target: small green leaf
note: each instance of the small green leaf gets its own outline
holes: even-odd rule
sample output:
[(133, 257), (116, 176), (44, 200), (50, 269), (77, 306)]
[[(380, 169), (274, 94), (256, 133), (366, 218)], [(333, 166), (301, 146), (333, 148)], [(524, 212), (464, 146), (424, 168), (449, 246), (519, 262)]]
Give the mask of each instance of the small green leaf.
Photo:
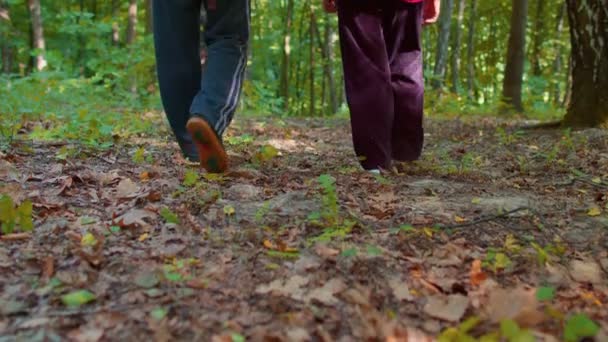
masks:
[(65, 295), (61, 297), (62, 302), (69, 307), (78, 307), (88, 303), (95, 300), (96, 296), (88, 290), (78, 290)]
[(160, 211), (160, 214), (167, 223), (179, 224), (179, 220), (178, 216), (169, 209), (167, 207), (163, 207)]
[(599, 330), (599, 326), (592, 320), (584, 314), (576, 314), (568, 319), (565, 326), (564, 335), (564, 339), (569, 342), (577, 341), (582, 338), (589, 337), (593, 337), (597, 334)]
[(132, 161), (137, 164), (140, 164), (144, 162), (145, 158), (145, 151), (143, 147), (141, 147), (137, 149), (132, 158)]
[(244, 342), (246, 341), (245, 337), (237, 333), (233, 333), (231, 336), (232, 340), (232, 342)]
[(193, 170), (187, 170), (184, 176), (183, 186), (190, 187), (195, 186), (199, 179), (199, 173)]
[(480, 318), (476, 316), (473, 316), (461, 323), (458, 329), (461, 333), (467, 333), (471, 330), (481, 322)]
[(371, 256), (378, 256), (382, 255), (383, 251), (378, 247), (373, 245), (368, 245), (367, 248), (367, 254)]
[(234, 215), (235, 213), (236, 212), (234, 207), (230, 205), (225, 205), (223, 209), (225, 215), (230, 216)]
[(350, 248), (342, 251), (341, 256), (347, 258), (354, 257), (356, 256), (358, 252), (356, 248)]
[(82, 236), (81, 241), (81, 245), (84, 246), (94, 246), (97, 244), (97, 240), (94, 235), (89, 232), (86, 233), (86, 234)]
[(150, 312), (150, 316), (154, 319), (158, 321), (159, 321), (166, 317), (168, 311), (161, 307), (158, 307), (156, 308)]
[(509, 339), (509, 342), (534, 342), (537, 340), (534, 336), (530, 331), (526, 329), (527, 330), (521, 330), (513, 337)]
[(502, 336), (508, 339), (512, 339), (519, 334), (520, 330), (519, 326), (515, 321), (508, 319), (500, 322), (500, 329)]
[(536, 296), (539, 301), (552, 301), (555, 296), (555, 288), (553, 287), (539, 287), (536, 292)]
[(120, 233), (121, 229), (119, 226), (111, 226), (110, 229), (111, 232), (115, 234), (116, 234)]
[(84, 216), (85, 217), (81, 217), (80, 221), (81, 225), (89, 225), (94, 223), (98, 221), (96, 219), (92, 217)]

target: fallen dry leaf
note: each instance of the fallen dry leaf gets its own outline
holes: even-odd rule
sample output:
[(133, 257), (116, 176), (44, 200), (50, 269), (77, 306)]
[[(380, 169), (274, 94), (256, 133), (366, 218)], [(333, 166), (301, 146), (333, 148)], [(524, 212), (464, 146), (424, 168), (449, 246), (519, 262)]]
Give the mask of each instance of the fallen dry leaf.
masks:
[(427, 303), (424, 307), (424, 312), (432, 317), (451, 322), (458, 322), (464, 315), (469, 305), (469, 298), (457, 294), (448, 296), (436, 295), (428, 297)]
[(505, 289), (499, 288), (491, 292), (488, 301), (485, 306), (486, 313), (489, 319), (493, 322), (498, 323), (503, 320), (508, 319), (514, 320), (523, 327), (529, 327), (537, 325), (545, 320), (545, 315), (539, 309), (539, 304), (536, 298), (536, 291), (532, 289), (517, 288), (511, 289)]
[(346, 285), (341, 279), (337, 278), (333, 278), (326, 283), (322, 287), (312, 290), (306, 297), (306, 301), (317, 301), (328, 306), (338, 304), (338, 299), (334, 296), (345, 289), (346, 289)]
[(132, 209), (124, 214), (114, 219), (114, 223), (115, 222), (122, 228), (130, 228), (136, 226), (145, 227), (149, 225), (143, 220), (147, 218), (152, 219), (156, 218), (156, 214), (146, 210), (140, 209)]
[(472, 286), (478, 286), (484, 282), (487, 278), (487, 275), (483, 272), (482, 268), (482, 264), (481, 260), (473, 260), (471, 268), (469, 274), (470, 282)]
[(128, 178), (124, 178), (126, 179), (121, 180), (118, 185), (116, 189), (116, 196), (119, 198), (131, 198), (136, 197), (138, 192), (140, 189), (138, 185), (130, 179)]
[(302, 300), (304, 297), (304, 290), (301, 288), (309, 283), (309, 278), (298, 275), (294, 275), (285, 282), (281, 279), (277, 279), (268, 284), (263, 284), (258, 286), (255, 293), (262, 294), (273, 294), (291, 297), (297, 300)]
[(91, 328), (83, 326), (68, 333), (68, 337), (72, 340), (78, 342), (95, 342), (99, 341), (102, 337), (105, 332), (101, 329)]
[(42, 278), (45, 279), (50, 279), (54, 274), (54, 263), (55, 261), (53, 256), (48, 256), (44, 258), (42, 268)]
[(406, 282), (397, 277), (389, 279), (388, 284), (392, 290), (393, 294), (398, 301), (411, 301), (415, 299), (411, 294), (408, 286)]
[(600, 284), (602, 281), (602, 271), (598, 263), (592, 260), (583, 261), (577, 260), (572, 260), (569, 265), (569, 270), (571, 275), (574, 280), (578, 282), (585, 283)]

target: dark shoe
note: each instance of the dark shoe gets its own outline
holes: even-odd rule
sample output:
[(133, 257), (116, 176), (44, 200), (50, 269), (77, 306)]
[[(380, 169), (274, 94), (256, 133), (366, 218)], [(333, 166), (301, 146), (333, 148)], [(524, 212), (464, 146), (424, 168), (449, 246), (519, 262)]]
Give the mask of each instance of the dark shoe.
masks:
[(226, 171), (228, 167), (228, 157), (220, 140), (213, 128), (202, 118), (197, 117), (192, 117), (187, 123), (186, 127), (193, 140), (199, 155), (200, 166), (211, 173), (222, 173)]

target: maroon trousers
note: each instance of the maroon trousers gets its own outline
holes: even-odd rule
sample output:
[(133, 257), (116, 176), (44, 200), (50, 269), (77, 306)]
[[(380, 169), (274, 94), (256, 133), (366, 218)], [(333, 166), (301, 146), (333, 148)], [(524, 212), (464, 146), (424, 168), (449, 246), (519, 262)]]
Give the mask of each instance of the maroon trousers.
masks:
[(423, 3), (410, 4), (399, 0), (340, 0), (338, 6), (340, 37), (347, 100), (350, 109), (352, 132), (355, 151), (364, 169), (388, 168), (393, 160), (402, 161), (417, 160), (420, 156), (423, 143), (423, 132), (422, 123), (424, 94), (421, 43), (422, 15)]

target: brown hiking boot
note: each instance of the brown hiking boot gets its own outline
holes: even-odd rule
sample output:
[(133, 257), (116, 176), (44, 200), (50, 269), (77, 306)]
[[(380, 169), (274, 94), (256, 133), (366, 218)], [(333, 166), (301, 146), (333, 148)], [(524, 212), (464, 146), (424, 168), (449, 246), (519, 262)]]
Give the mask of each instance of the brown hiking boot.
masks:
[(211, 173), (222, 173), (226, 171), (228, 167), (228, 157), (220, 140), (213, 128), (202, 118), (197, 117), (192, 117), (187, 123), (186, 127), (194, 142), (199, 155), (200, 166)]

